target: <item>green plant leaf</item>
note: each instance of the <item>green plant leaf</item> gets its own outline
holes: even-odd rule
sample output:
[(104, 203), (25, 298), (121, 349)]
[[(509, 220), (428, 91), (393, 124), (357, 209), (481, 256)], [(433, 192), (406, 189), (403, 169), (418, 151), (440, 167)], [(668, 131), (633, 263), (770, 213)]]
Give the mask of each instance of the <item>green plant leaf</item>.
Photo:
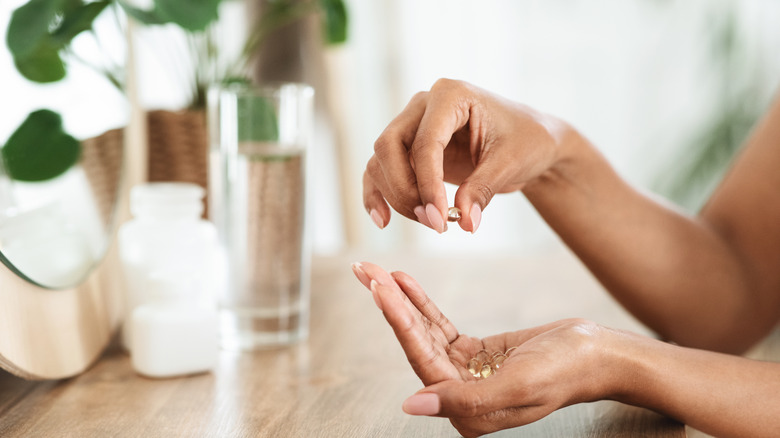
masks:
[(205, 30), (207, 26), (218, 18), (218, 6), (222, 0), (155, 0), (155, 13), (164, 20), (174, 23), (187, 30), (192, 32)]
[(120, 1), (119, 4), (128, 15), (142, 24), (151, 25), (160, 25), (165, 24), (168, 22), (162, 18), (154, 11), (148, 11), (140, 9), (130, 5), (124, 1)]
[(52, 33), (52, 37), (63, 45), (67, 44), (77, 35), (83, 31), (91, 29), (95, 18), (111, 3), (108, 1), (98, 1), (77, 6), (72, 9), (66, 10), (60, 26)]
[(66, 133), (63, 129), (61, 117), (58, 113), (45, 109), (32, 112), (10, 137), (0, 152), (9, 176), (16, 180), (32, 182), (48, 180), (57, 177), (66, 171), (78, 161), (80, 153), (80, 144), (78, 140)]
[(50, 24), (62, 10), (62, 0), (32, 0), (13, 11), (7, 30), (6, 41), (9, 50), (14, 58), (24, 58), (37, 52), (42, 41), (48, 40)]
[(240, 96), (237, 103), (238, 125), (238, 135), (239, 141), (277, 141), (279, 136), (278, 127), (278, 121), (275, 109), (271, 101), (265, 97), (261, 96)]
[(347, 9), (342, 0), (319, 0), (324, 14), (324, 29), (326, 42), (330, 44), (335, 44), (344, 43), (347, 39), (348, 17)]
[(29, 2), (16, 9), (11, 16), (6, 36), (6, 43), (11, 53), (18, 71), (29, 80), (37, 82), (53, 82), (62, 79), (66, 73), (64, 64), (58, 53), (60, 46), (51, 37), (49, 30), (50, 25), (62, 11), (63, 0), (30, 0)]
[(14, 57), (14, 62), (17, 69), (23, 76), (29, 80), (42, 83), (55, 82), (64, 78), (66, 74), (66, 70), (65, 65), (60, 56), (57, 47), (51, 45), (48, 40), (43, 40), (33, 52), (28, 54), (23, 57)]

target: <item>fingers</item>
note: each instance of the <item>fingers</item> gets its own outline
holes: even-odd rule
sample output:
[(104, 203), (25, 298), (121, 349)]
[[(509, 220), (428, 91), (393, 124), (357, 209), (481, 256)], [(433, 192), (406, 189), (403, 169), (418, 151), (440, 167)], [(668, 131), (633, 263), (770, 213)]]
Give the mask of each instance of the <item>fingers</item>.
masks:
[(365, 170), (363, 180), (363, 201), (371, 219), (376, 224), (378, 228), (383, 229), (389, 222), (391, 214), (389, 207), (381, 192), (370, 176), (369, 171)]
[[(459, 334), (457, 329), (430, 299), (416, 280), (406, 273), (398, 271), (389, 274), (378, 266), (367, 262), (353, 263), (352, 268), (355, 275), (366, 288), (370, 288), (370, 280), (375, 279), (379, 284), (390, 285), (397, 284), (413, 306), (427, 319), (436, 326), (440, 328), (444, 335), (446, 343), (452, 343), (458, 338)], [(379, 304), (378, 297), (374, 299)]]
[(421, 312), (421, 314), (434, 324), (440, 327), (446, 338), (448, 344), (455, 341), (459, 334), (455, 327), (438, 308), (431, 299), (427, 295), (417, 281), (407, 274), (402, 272), (393, 272), (392, 276), (396, 281), (415, 307)]
[(410, 363), (415, 372), (424, 384), (428, 385), (447, 380), (461, 378), (460, 374), (451, 362), (442, 343), (436, 342), (430, 331), (430, 326), (417, 310), (411, 311), (402, 298), (403, 294), (397, 286), (387, 286), (372, 280), (371, 287), (378, 295), (385, 318), (392, 328)]
[(447, 351), (449, 344), (444, 333), (439, 326), (431, 323), (410, 300), (393, 277), (377, 265), (366, 262), (352, 264), (353, 271), (358, 279), (371, 290), (375, 301), (393, 330), (415, 372), (425, 385), (448, 379), (461, 378), (460, 374), (448, 357)]
[(426, 387), (403, 402), (402, 409), (410, 415), (419, 415), (445, 417), (449, 418), (454, 427), (464, 436), (478, 436), (501, 430), (524, 425), (537, 421), (560, 407), (550, 402), (544, 402), (536, 396), (530, 387), (525, 387), (508, 373), (499, 373), (489, 378), (469, 382), (450, 380), (441, 382)]
[(430, 90), (437, 98), (428, 100), (411, 147), (412, 157), (415, 164), (416, 181), (420, 199), (425, 209), (426, 215), (433, 228), (440, 233), (445, 231), (448, 205), (444, 185), (444, 172), (443, 168), (444, 152), (454, 133), (466, 125), (469, 119), (469, 104), (460, 81), (440, 80)]
[[(382, 206), (386, 206), (385, 199), (396, 211), (413, 220), (417, 217), (414, 212), (414, 208), (420, 204), (416, 175), (411, 163), (408, 149), (412, 143), (420, 121), (425, 109), (425, 97), (427, 93), (418, 93), (407, 106), (386, 128), (376, 141), (374, 145), (374, 155), (369, 162), (364, 177), (364, 204), (368, 212), (376, 211), (381, 219), (384, 226), (388, 223), (390, 214), (389, 209), (384, 213)], [(369, 187), (365, 188), (368, 180)], [(373, 217), (374, 222), (379, 222)]]
[(498, 374), (488, 379), (467, 382), (450, 380), (428, 386), (404, 401), (402, 408), (409, 415), (419, 415), (447, 417), (460, 433), (465, 436), (478, 436), (500, 430), (524, 425), (537, 421), (556, 409), (552, 404), (527, 403), (527, 392), (512, 381)]
[(383, 310), (382, 304), (375, 288), (371, 287), (371, 282), (374, 281), (380, 284), (391, 286), (396, 286), (399, 294), (403, 296), (403, 299), (407, 301), (407, 304), (410, 309), (414, 308), (411, 302), (410, 303), (401, 290), (397, 286), (394, 278), (383, 269), (380, 267), (374, 264), (366, 262), (357, 262), (352, 264), (352, 268), (353, 272), (358, 279), (365, 287), (371, 291), (374, 300), (377, 306), (381, 310)]
[[(434, 385), (430, 385), (411, 397), (410, 399), (421, 393), (435, 394), (439, 402), (438, 412), (422, 415), (433, 415), (445, 417), (465, 417), (470, 418), (488, 414), (494, 411), (517, 406), (519, 401), (522, 405), (524, 397), (515, 390), (516, 382), (512, 382), (508, 375), (498, 373), (490, 378), (466, 382), (461, 381), (443, 382)], [(409, 414), (421, 415), (413, 411), (404, 410)]]

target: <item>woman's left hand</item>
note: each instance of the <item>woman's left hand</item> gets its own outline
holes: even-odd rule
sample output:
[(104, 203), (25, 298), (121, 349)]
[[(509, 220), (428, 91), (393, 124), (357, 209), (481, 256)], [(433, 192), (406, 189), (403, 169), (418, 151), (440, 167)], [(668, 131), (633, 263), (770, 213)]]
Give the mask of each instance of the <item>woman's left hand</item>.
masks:
[[(406, 400), (402, 407), (408, 414), (447, 417), (463, 436), (476, 436), (533, 422), (560, 408), (576, 403), (608, 398), (616, 391), (620, 373), (611, 367), (610, 339), (628, 335), (580, 319), (564, 320), (534, 328), (501, 334), (480, 339), (461, 334), (428, 297), (418, 283), (405, 273), (395, 272), (391, 275), (375, 265), (366, 262), (353, 264), (353, 270), (360, 281), (371, 290), (376, 303), (393, 329), (413, 369), (426, 387)], [(499, 370), (487, 378), (477, 378), (468, 371), (467, 362), (479, 352), (505, 352), (513, 347)]]

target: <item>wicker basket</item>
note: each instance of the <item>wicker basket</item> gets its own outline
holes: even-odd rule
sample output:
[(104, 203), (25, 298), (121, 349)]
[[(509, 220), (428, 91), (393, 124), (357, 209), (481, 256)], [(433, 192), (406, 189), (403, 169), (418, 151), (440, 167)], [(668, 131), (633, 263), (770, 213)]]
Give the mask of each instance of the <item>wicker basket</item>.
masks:
[[(175, 112), (159, 110), (147, 112), (148, 166), (147, 178), (149, 182), (168, 182), (173, 181), (194, 183), (208, 190), (208, 142), (205, 111), (186, 110)], [(207, 217), (207, 200), (204, 199), (204, 217)]]
[(110, 224), (112, 220), (119, 194), (119, 183), (123, 165), (124, 129), (112, 129), (96, 137), (90, 138), (82, 141), (80, 162), (92, 190), (97, 207), (104, 224)]

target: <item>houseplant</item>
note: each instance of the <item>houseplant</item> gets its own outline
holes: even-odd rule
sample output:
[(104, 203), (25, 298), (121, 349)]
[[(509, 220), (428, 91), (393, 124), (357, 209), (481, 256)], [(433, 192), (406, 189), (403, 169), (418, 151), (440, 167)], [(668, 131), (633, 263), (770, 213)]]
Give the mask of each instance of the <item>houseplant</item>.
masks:
[[(153, 181), (183, 181), (195, 183), (205, 187), (207, 183), (208, 149), (205, 121), (205, 110), (207, 89), (214, 84), (233, 82), (251, 82), (253, 66), (256, 62), (258, 51), (278, 31), (295, 25), (305, 19), (319, 15), (322, 25), (324, 42), (330, 44), (338, 43), (346, 40), (347, 16), (343, 0), (270, 0), (254, 3), (224, 0), (217, 6), (243, 5), (247, 9), (242, 20), (252, 17), (250, 25), (239, 50), (233, 50), (233, 55), (225, 55), (229, 50), (219, 44), (221, 22), (197, 32), (179, 32), (179, 37), (187, 49), (184, 68), (175, 53), (165, 52), (165, 43), (158, 34), (153, 41), (155, 53), (161, 55), (159, 60), (166, 70), (180, 71), (174, 82), (176, 87), (186, 89), (187, 95), (186, 102), (175, 111), (151, 108), (146, 114), (148, 150), (148, 180)], [(158, 25), (161, 21), (153, 10), (143, 11), (126, 8), (131, 15), (146, 26)], [(257, 4), (260, 9), (252, 10)], [(289, 56), (297, 55), (290, 51)]]
[[(81, 0), (31, 0), (14, 10), (10, 19), (5, 40), (17, 71), (29, 81), (42, 84), (49, 84), (65, 80), (70, 63), (80, 63), (93, 69), (121, 92), (125, 90), (125, 70), (123, 64), (113, 62), (106, 56), (99, 62), (84, 59), (73, 47), (73, 40), (84, 34), (89, 34), (100, 48), (98, 35), (94, 30), (95, 21), (100, 15), (110, 11), (116, 15), (116, 24), (120, 28), (122, 21), (119, 15), (119, 6), (136, 13), (153, 14), (158, 24), (173, 23), (190, 32), (204, 30), (216, 17), (219, 0), (205, 0), (183, 7), (185, 2), (178, 0), (156, 0), (152, 11), (146, 12), (135, 9), (123, 2), (108, 0), (88, 2)], [(9, 177), (21, 181), (45, 181), (59, 176), (78, 161), (81, 154), (81, 142), (63, 129), (62, 116), (56, 111), (44, 108), (33, 111), (8, 139), (2, 150), (3, 161)]]
[[(193, 43), (190, 47), (196, 63), (192, 72), (193, 84), (192, 97), (184, 114), (193, 113), (194, 129), (183, 129), (189, 136), (206, 144), (205, 126), (203, 122), (206, 90), (211, 84), (248, 77), (247, 72), (252, 56), (274, 30), (316, 13), (322, 13), (326, 41), (331, 43), (342, 42), (346, 37), (346, 8), (341, 0), (268, 0), (254, 23), (239, 56), (225, 69), (216, 69), (217, 55), (208, 27), (217, 20), (219, 7), (223, 0), (202, 0), (195, 2), (183, 0), (153, 0), (151, 8), (142, 9), (125, 0), (30, 0), (15, 10), (11, 18), (6, 37), (6, 43), (19, 73), (31, 81), (44, 84), (59, 81), (66, 77), (69, 63), (83, 62), (101, 73), (103, 77), (119, 90), (125, 90), (125, 65), (96, 65), (79, 58), (72, 48), (73, 39), (82, 34), (89, 34), (97, 40), (93, 25), (98, 16), (110, 10), (117, 14), (120, 7), (130, 16), (144, 25), (153, 26), (170, 24), (180, 28)], [(55, 178), (79, 160), (80, 144), (73, 136), (63, 130), (60, 115), (55, 111), (45, 109), (32, 112), (11, 137), (2, 150), (7, 172), (12, 178), (29, 181), (39, 181)], [(153, 119), (149, 136), (152, 140), (160, 136), (153, 132), (159, 115), (161, 120), (177, 118), (166, 113), (149, 113)], [(158, 164), (163, 170), (169, 167), (165, 159), (156, 159), (150, 155), (150, 162)], [(149, 147), (153, 154), (160, 152), (165, 156), (164, 146), (153, 144)], [(42, 142), (40, 133), (49, 133)], [(152, 180), (161, 178), (150, 175)]]

